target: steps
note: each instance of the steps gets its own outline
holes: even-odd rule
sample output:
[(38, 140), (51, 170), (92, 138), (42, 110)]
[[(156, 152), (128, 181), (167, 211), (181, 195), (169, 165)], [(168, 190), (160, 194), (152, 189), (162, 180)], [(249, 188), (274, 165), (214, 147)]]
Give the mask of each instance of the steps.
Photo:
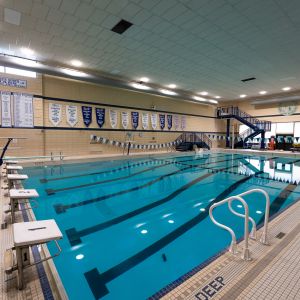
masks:
[(200, 148), (211, 149), (212, 145), (212, 141), (203, 133), (193, 133), (185, 132), (187, 133), (183, 133), (175, 140), (181, 142), (176, 146), (176, 150), (179, 151), (192, 151), (195, 144), (198, 148)]

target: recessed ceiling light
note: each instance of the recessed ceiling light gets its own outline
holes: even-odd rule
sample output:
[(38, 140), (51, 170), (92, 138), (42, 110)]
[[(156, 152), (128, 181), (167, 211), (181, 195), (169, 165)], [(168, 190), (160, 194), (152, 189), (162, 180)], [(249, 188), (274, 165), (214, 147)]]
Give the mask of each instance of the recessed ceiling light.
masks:
[(174, 89), (178, 86), (175, 84), (169, 84), (168, 87), (172, 89)]
[(177, 93), (173, 91), (165, 89), (160, 89), (159, 92), (160, 92), (167, 95), (177, 95)]
[(207, 102), (207, 99), (197, 96), (194, 96), (193, 99), (198, 101)]
[(291, 90), (291, 87), (286, 87), (282, 88), (283, 91), (287, 91)]
[(74, 59), (75, 60), (71, 60), (71, 64), (76, 67), (81, 67), (82, 66), (82, 62), (78, 60)]
[(147, 77), (141, 77), (140, 80), (142, 82), (149, 82), (149, 78)]
[(248, 95), (243, 94), (242, 95), (241, 93), (240, 98), (244, 98)]
[(267, 91), (260, 91), (259, 94), (263, 95), (267, 93)]
[(30, 56), (34, 55), (35, 51), (34, 53), (34, 50), (31, 49), (26, 47), (21, 47), (20, 50), (24, 55)]
[(216, 100), (210, 99), (207, 101), (214, 104), (218, 104), (218, 101)]
[(220, 99), (222, 97), (220, 96), (215, 96), (216, 99)]
[(208, 95), (208, 92), (204, 91), (200, 92), (199, 94), (204, 96)]
[(145, 90), (149, 90), (151, 89), (150, 87), (145, 85), (141, 83), (132, 83), (131, 86), (137, 89)]
[(76, 77), (86, 77), (89, 75), (86, 73), (70, 69), (61, 69), (61, 71), (65, 74)]

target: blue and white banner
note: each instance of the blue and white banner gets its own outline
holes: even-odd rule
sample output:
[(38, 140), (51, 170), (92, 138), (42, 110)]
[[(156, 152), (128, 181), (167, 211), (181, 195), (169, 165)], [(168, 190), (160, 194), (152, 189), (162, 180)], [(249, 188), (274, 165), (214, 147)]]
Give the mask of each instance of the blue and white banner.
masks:
[(175, 130), (178, 130), (179, 128), (179, 115), (175, 115), (174, 118), (174, 124)]
[(11, 93), (9, 92), (1, 92), (1, 126), (4, 127), (12, 127), (12, 122), (11, 105)]
[(105, 109), (103, 108), (97, 108), (95, 109), (96, 115), (96, 119), (97, 123), (100, 128), (104, 125), (105, 121)]
[(151, 125), (154, 130), (157, 128), (157, 114), (155, 113), (151, 113)]
[(127, 112), (122, 111), (121, 114), (121, 122), (124, 129), (127, 129), (129, 124), (129, 113)]
[(61, 122), (62, 116), (62, 106), (61, 104), (53, 103), (49, 103), (49, 119), (54, 126), (59, 126), (57, 125)]
[(88, 106), (82, 106), (82, 113), (83, 121), (86, 127), (87, 127), (91, 124), (92, 120), (92, 107)]
[(15, 87), (20, 88), (27, 88), (27, 80), (15, 79), (4, 77), (0, 77), (0, 85), (5, 86)]
[(75, 105), (66, 105), (66, 115), (67, 123), (72, 127), (73, 127), (77, 124), (78, 120), (78, 113), (77, 106)]
[(159, 114), (160, 126), (160, 127), (162, 131), (165, 127), (165, 115), (163, 114)]
[(167, 115), (167, 119), (168, 127), (169, 131), (172, 127), (172, 115)]
[(117, 110), (116, 112), (116, 110), (110, 109), (109, 112), (110, 119), (110, 123), (112, 128), (116, 128), (118, 120)]
[(181, 129), (184, 130), (186, 129), (186, 116), (181, 116)]
[(142, 127), (144, 130), (148, 129), (149, 119), (149, 115), (148, 113), (144, 113), (143, 111), (142, 116)]
[(139, 124), (139, 112), (131, 112), (132, 123), (132, 127), (135, 129), (137, 129), (137, 128)]
[(25, 127), (30, 128), (34, 127), (34, 118), (33, 99), (33, 95), (25, 93), (14, 93), (14, 126), (17, 127)]

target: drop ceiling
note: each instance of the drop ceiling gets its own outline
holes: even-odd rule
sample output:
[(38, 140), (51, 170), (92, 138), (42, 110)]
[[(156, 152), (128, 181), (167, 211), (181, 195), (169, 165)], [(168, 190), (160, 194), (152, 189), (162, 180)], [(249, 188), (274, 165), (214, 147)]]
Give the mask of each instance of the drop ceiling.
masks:
[[(264, 90), (271, 94), (280, 92), (282, 87), (290, 86), (295, 90), (300, 88), (300, 0), (293, 0), (140, 0), (0, 0), (0, 52), (23, 57), (19, 47), (28, 47), (34, 50), (36, 59), (47, 64), (68, 64), (73, 58), (83, 62), (83, 69), (136, 80), (143, 76), (149, 77), (152, 83), (165, 86), (173, 82), (180, 89), (192, 93), (208, 91), (210, 97), (221, 95), (223, 100), (237, 99), (241, 93), (251, 97), (259, 96), (259, 91)], [(20, 25), (13, 24), (4, 20), (4, 9), (13, 10), (20, 13)], [(134, 24), (121, 35), (110, 30), (122, 19)], [(244, 83), (240, 80), (254, 76), (255, 80)]]

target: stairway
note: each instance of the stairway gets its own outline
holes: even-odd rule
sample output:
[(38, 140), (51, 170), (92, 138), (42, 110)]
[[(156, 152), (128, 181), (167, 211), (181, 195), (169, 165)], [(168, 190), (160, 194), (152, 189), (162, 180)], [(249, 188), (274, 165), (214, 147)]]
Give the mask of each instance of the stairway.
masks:
[(180, 135), (176, 140), (181, 142), (176, 146), (176, 150), (179, 151), (192, 151), (195, 144), (198, 148), (200, 148), (211, 149), (212, 145), (212, 141), (208, 138), (206, 134), (202, 133), (198, 133), (192, 132), (194, 133), (189, 132), (185, 132)]
[(264, 137), (266, 132), (271, 130), (271, 121), (263, 121), (256, 118), (241, 110), (238, 107), (230, 106), (228, 107), (218, 107), (216, 111), (217, 118), (222, 119), (229, 119), (233, 118), (244, 124), (249, 127), (247, 130), (240, 134), (239, 140), (235, 145), (235, 147), (243, 147), (243, 148), (247, 147), (247, 140), (251, 139), (260, 134), (262, 138), (261, 148), (264, 148)]

